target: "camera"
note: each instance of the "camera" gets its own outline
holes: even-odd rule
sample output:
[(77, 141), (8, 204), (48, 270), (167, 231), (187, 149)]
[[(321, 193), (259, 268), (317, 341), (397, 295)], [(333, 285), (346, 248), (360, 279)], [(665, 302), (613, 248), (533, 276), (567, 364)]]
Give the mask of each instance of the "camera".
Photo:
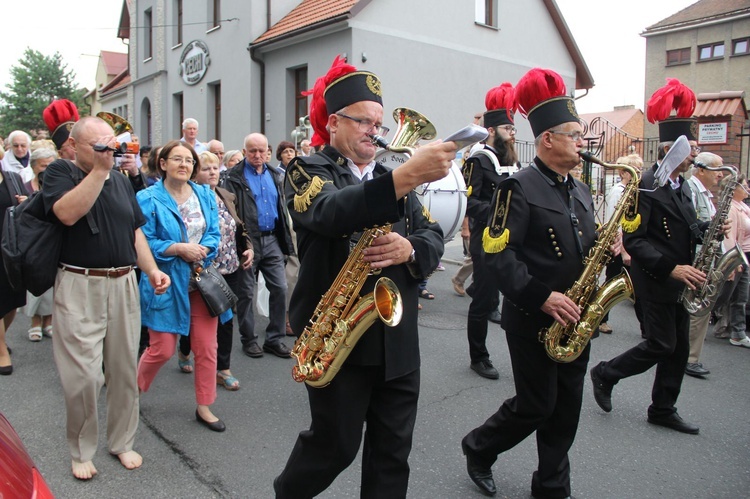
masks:
[(93, 149), (98, 152), (107, 151), (113, 151), (113, 156), (117, 157), (126, 154), (138, 154), (140, 149), (139, 144), (134, 142), (116, 142), (114, 149), (104, 144), (94, 144)]

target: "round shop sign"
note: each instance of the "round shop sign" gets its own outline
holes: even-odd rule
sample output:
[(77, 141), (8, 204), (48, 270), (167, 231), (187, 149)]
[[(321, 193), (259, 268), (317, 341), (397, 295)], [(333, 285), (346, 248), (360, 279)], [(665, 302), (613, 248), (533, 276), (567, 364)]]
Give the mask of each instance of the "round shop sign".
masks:
[(210, 63), (209, 52), (207, 45), (203, 41), (195, 40), (188, 43), (181, 55), (179, 72), (184, 82), (188, 85), (194, 85), (201, 81), (205, 74)]

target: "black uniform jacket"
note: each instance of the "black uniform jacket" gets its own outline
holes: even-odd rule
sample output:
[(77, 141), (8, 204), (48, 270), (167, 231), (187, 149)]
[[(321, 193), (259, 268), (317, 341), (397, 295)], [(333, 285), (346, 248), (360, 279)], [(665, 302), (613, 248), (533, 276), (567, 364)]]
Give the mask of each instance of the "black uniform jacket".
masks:
[[(553, 290), (563, 293), (578, 279), (583, 269), (583, 259), (595, 243), (596, 235), (593, 201), (588, 186), (569, 176), (566, 184), (562, 184), (563, 179), (548, 168), (536, 157), (531, 166), (516, 173), (501, 183), (492, 201), (493, 211), (489, 224), (494, 227), (500, 218), (505, 219), (504, 228), (508, 230), (508, 244), (502, 251), (486, 254), (486, 260), (503, 295), (502, 326), (508, 334), (537, 334), (540, 329), (552, 325), (553, 318), (540, 309)], [(579, 224), (574, 228), (564, 189), (573, 197), (573, 209)], [(578, 239), (583, 254), (578, 250)], [(501, 214), (498, 218), (498, 206)]]
[[(257, 264), (262, 256), (262, 250), (258, 220), (257, 204), (252, 190), (245, 179), (244, 170), (247, 160), (243, 160), (230, 170), (225, 178), (223, 187), (228, 191), (236, 196), (235, 203), (236, 213), (243, 220), (244, 228), (250, 236), (254, 253), (253, 267)], [(287, 223), (286, 208), (284, 204), (283, 189), (280, 172), (274, 167), (267, 165), (276, 185), (278, 197), (277, 208), (278, 215), (274, 231), (281, 249), (284, 255), (294, 254), (294, 249), (291, 238), (291, 233)], [(237, 235), (239, 248), (244, 248), (244, 244), (241, 240), (242, 233), (238, 228)]]
[[(645, 172), (641, 180), (638, 209), (641, 219), (639, 227), (632, 234), (625, 233), (623, 240), (625, 248), (632, 258), (630, 272), (637, 298), (660, 303), (676, 303), (684, 287), (683, 283), (668, 276), (677, 265), (691, 265), (697, 241), (689, 226), (696, 223), (701, 233), (708, 226), (710, 222), (698, 222), (694, 207), (692, 203), (691, 191), (687, 182), (680, 177), (681, 184), (680, 189), (673, 191), (669, 183), (662, 187), (654, 189), (654, 176), (656, 165), (651, 169)], [(688, 216), (688, 220), (682, 213), (677, 202), (682, 204), (684, 210)]]
[[(423, 208), (413, 192), (401, 199), (396, 199), (391, 170), (376, 164), (372, 180), (360, 183), (347, 166), (346, 159), (328, 145), (324, 150), (312, 156), (295, 158), (288, 168), (285, 186), (288, 206), (296, 233), (300, 263), (299, 277), (290, 301), (290, 324), (298, 337), (308, 324), (321, 297), (329, 288), (349, 257), (351, 235), (364, 229), (393, 223), (392, 231), (408, 238), (416, 251), (416, 263), (392, 266), (382, 270), (379, 276), (369, 276), (360, 293), (364, 295), (372, 291), (378, 277), (387, 277), (393, 280), (400, 292), (404, 305), (403, 317), (398, 327), (386, 327), (379, 319), (362, 336), (346, 362), (361, 365), (385, 365), (386, 379), (392, 379), (418, 369), (420, 364), (417, 327), (418, 283), (436, 269), (443, 252), (443, 235), (439, 225), (423, 214)], [(309, 202), (295, 208), (295, 197), (301, 193)], [(308, 189), (312, 183), (319, 185), (321, 190)]]
[[(490, 204), (496, 188), (508, 175), (498, 175), (490, 159), (484, 155), (478, 154), (467, 159), (463, 169), (466, 184), (472, 188), (468, 197), (466, 213), (470, 218), (470, 235), (469, 250), (475, 254), (480, 254), (482, 246), (482, 234), (490, 214)], [(485, 145), (485, 149), (495, 154), (493, 150)]]

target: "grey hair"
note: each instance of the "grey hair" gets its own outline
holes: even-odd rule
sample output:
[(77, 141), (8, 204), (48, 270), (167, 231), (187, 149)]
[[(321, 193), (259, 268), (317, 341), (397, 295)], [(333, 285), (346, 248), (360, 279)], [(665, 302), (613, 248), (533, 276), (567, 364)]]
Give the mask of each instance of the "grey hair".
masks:
[(720, 166), (723, 162), (722, 157), (714, 153), (706, 151), (707, 152), (702, 152), (697, 155), (694, 160), (696, 163), (700, 163), (710, 167), (715, 167)]
[(51, 158), (57, 159), (59, 157), (56, 151), (45, 147), (42, 147), (35, 150), (31, 153), (30, 160), (30, 164), (33, 165), (40, 160)]
[(12, 147), (12, 142), (15, 137), (20, 135), (24, 136), (27, 140), (27, 143), (30, 148), (32, 141), (31, 136), (27, 133), (21, 130), (13, 130), (9, 135), (7, 139), (8, 141), (9, 147)]
[(193, 124), (198, 128), (199, 128), (199, 124), (197, 120), (193, 118), (187, 118), (183, 121), (182, 126), (182, 128), (185, 129), (189, 124)]

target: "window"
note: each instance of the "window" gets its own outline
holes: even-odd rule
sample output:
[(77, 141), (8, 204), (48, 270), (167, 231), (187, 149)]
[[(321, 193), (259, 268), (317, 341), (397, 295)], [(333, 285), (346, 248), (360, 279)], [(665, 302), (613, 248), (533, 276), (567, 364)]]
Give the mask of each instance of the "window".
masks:
[(213, 23), (212, 26), (215, 27), (219, 27), (220, 25), (220, 0), (213, 0), (212, 19)]
[(475, 22), (482, 25), (498, 28), (498, 0), (475, 0)]
[(294, 119), (295, 127), (298, 122), (299, 124), (299, 119), (308, 115), (308, 97), (302, 94), (302, 92), (308, 89), (308, 71), (306, 66), (301, 68), (296, 69), (294, 73), (295, 81), (295, 121)]
[(142, 143), (147, 144), (153, 144), (152, 130), (152, 126), (151, 107), (150, 102), (148, 98), (144, 98), (142, 102), (141, 109), (141, 125), (139, 128), (142, 134), (145, 130), (145, 137), (141, 134)]
[(147, 9), (144, 13), (144, 56), (144, 60), (152, 59), (153, 37), (152, 9)]
[(712, 59), (723, 58), (724, 54), (724, 42), (708, 45), (698, 47), (698, 59), (699, 61)]
[(671, 50), (667, 51), (667, 66), (677, 65), (690, 63), (690, 56), (691, 48), (682, 48), (684, 49)]
[(123, 114), (121, 116), (127, 120), (128, 120), (128, 104), (124, 105), (122, 110)]
[(750, 53), (750, 38), (742, 38), (744, 39), (733, 40), (733, 48), (732, 55), (741, 55)]
[(214, 106), (213, 113), (214, 129), (215, 127), (214, 136), (215, 140), (221, 140), (221, 83), (216, 83), (218, 84), (212, 85)]
[(173, 95), (174, 105), (174, 118), (177, 122), (176, 128), (177, 132), (176, 135), (182, 137), (182, 123), (184, 120), (184, 104), (183, 95), (181, 92)]

